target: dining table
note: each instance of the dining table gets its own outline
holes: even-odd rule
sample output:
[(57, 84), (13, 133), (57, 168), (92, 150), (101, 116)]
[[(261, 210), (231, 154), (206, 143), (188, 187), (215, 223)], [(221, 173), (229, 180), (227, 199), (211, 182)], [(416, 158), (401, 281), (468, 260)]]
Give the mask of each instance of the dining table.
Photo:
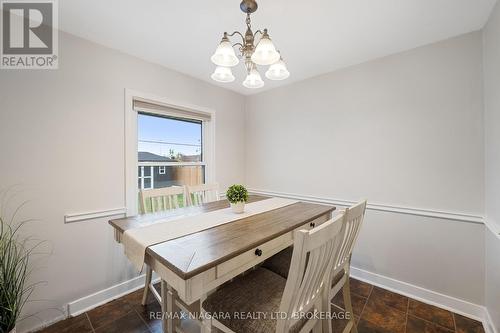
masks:
[[(175, 238), (165, 237), (165, 239), (149, 245), (145, 248), (144, 263), (157, 274), (161, 282), (160, 294), (153, 288), (148, 288), (161, 304), (163, 333), (182, 332), (180, 315), (174, 315), (181, 313), (202, 313), (201, 304), (205, 298), (223, 284), (257, 266), (270, 257), (292, 245), (295, 231), (313, 228), (329, 220), (336, 208), (334, 206), (293, 200), (281, 207), (249, 215), (242, 214), (234, 217), (228, 222), (192, 232)], [(114, 237), (117, 242), (127, 246), (123, 240), (127, 233), (150, 227), (160, 223), (167, 227), (170, 221), (188, 221), (195, 216), (199, 220), (211, 216), (218, 211), (230, 214), (230, 204), (226, 198), (196, 206), (183, 207), (176, 209), (109, 220), (109, 224), (114, 228)], [(247, 204), (257, 203), (271, 198), (258, 195), (249, 195)]]

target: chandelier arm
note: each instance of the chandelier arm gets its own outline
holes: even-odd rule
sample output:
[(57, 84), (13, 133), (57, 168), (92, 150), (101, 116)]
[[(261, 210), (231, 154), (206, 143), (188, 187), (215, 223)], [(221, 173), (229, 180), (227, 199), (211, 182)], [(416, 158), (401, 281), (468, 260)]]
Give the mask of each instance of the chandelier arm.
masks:
[(241, 52), (241, 51), (244, 46), (242, 43), (236, 43), (232, 45), (232, 47), (239, 46), (238, 50)]
[(233, 33), (226, 35), (230, 37), (237, 35), (239, 35), (241, 38), (243, 42), (243, 44), (245, 40), (243, 35), (238, 31), (234, 31)]
[(254, 40), (256, 40), (257, 34), (261, 34), (260, 35), (261, 38), (264, 34), (264, 32), (259, 29), (260, 30), (255, 31), (254, 35), (253, 33)]
[(256, 37), (257, 33), (260, 33), (262, 36), (264, 34), (262, 30), (261, 32), (260, 28), (259, 30), (256, 30), (254, 34), (254, 37)]

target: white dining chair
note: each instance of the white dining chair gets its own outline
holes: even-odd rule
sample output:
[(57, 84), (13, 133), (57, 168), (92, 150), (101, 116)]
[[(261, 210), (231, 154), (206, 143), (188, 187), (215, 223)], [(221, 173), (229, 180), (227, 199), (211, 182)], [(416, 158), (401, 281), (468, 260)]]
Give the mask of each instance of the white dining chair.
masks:
[[(148, 201), (151, 208), (150, 212), (155, 212), (174, 209), (181, 207), (185, 207), (187, 204), (187, 199), (186, 190), (184, 186), (173, 186), (164, 188), (141, 190), (140, 193), (140, 209), (142, 214), (147, 213)], [(180, 201), (182, 205), (179, 204)]]
[[(333, 263), (338, 261), (335, 255), (340, 255), (339, 248), (341, 244), (340, 231), (342, 229), (344, 216), (342, 214), (311, 230), (299, 230), (294, 233), (294, 247), (288, 279), (285, 279), (272, 271), (259, 267), (225, 285), (209, 296), (202, 304), (202, 309), (205, 314), (202, 326), (203, 332), (211, 332), (213, 327), (226, 332), (265, 333), (277, 332), (282, 333), (286, 332), (303, 333), (312, 331), (321, 332), (324, 327), (328, 328), (327, 320), (320, 320), (321, 317), (311, 315), (319, 311), (330, 311), (328, 282), (329, 284)], [(234, 313), (264, 313), (265, 315), (246, 318), (235, 318)], [(221, 313), (234, 314), (230, 316), (209, 316)]]
[[(351, 332), (357, 333), (357, 329), (355, 324), (350, 293), (349, 274), (350, 276), (350, 266), (352, 253), (361, 228), (365, 213), (367, 201), (361, 201), (355, 205), (339, 212), (345, 216), (341, 232), (342, 243), (338, 250), (339, 252), (336, 256), (336, 260), (332, 268), (332, 280), (329, 295), (331, 301), (342, 288), (343, 294), (343, 298), (346, 312), (349, 312), (351, 317), (347, 325), (344, 329), (344, 332)], [(293, 248), (289, 247), (264, 262), (263, 266), (281, 276), (287, 278), (291, 269), (292, 252)]]
[(190, 185), (187, 186), (187, 190), (188, 204), (193, 206), (197, 206), (206, 203), (220, 200), (219, 191), (219, 183), (210, 183), (212, 184)]
[(357, 329), (354, 316), (352, 305), (350, 289), (350, 268), (352, 253), (360, 232), (366, 209), (366, 200), (348, 208), (340, 213), (345, 215), (344, 223), (341, 231), (342, 239), (342, 243), (338, 250), (339, 252), (332, 268), (332, 281), (329, 295), (329, 299), (332, 300), (338, 292), (342, 289), (345, 311), (350, 313), (350, 319), (343, 332), (350, 332), (357, 333)]
[[(170, 187), (144, 190), (140, 190), (140, 203), (141, 213), (143, 214), (147, 213), (148, 202), (150, 203), (151, 211), (152, 213), (162, 211), (175, 209), (187, 206), (186, 189), (184, 186), (174, 186)], [(152, 284), (152, 270), (149, 265), (145, 265), (146, 273), (146, 278), (142, 301), (142, 305), (146, 305), (149, 291), (153, 292), (153, 293), (157, 299), (158, 297), (157, 293)], [(179, 204), (181, 201), (182, 205)]]

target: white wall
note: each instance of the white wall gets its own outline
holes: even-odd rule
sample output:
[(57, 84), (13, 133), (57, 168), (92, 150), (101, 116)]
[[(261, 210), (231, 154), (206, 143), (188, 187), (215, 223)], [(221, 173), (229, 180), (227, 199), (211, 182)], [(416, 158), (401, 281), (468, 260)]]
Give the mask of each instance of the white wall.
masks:
[[(485, 34), (485, 65), (487, 144), (486, 191), (484, 183), (481, 52), (481, 33), (474, 33), (345, 69), (246, 98), (241, 96), (186, 76), (63, 33), (60, 37), (60, 69), (56, 71), (1, 71), (0, 79), (0, 185), (19, 184), (15, 202), (31, 199), (20, 217), (36, 217), (42, 219), (28, 229), (40, 238), (49, 240), (54, 252), (35, 275), (33, 280), (48, 280), (48, 285), (39, 288), (35, 297), (53, 301), (29, 304), (29, 312), (50, 307), (60, 308), (68, 302), (136, 276), (119, 246), (112, 241), (112, 231), (105, 219), (63, 225), (63, 214), (124, 207), (124, 87), (188, 103), (212, 108), (217, 111), (216, 147), (217, 179), (223, 187), (235, 182), (246, 182), (250, 188), (351, 200), (366, 197), (370, 202), (475, 215), (483, 215), (485, 191), (488, 210), (498, 222), (498, 182), (493, 170), (498, 170), (498, 136), (491, 139), (488, 135), (498, 135), (498, 94), (494, 89), (498, 86), (498, 70), (498, 50), (487, 39), (498, 40), (498, 19), (492, 20)], [(353, 261), (355, 267), (478, 304), (484, 304), (484, 228), (477, 224), (388, 212), (369, 211)], [(486, 302), (492, 315), (499, 317), (498, 290), (498, 239), (487, 234)], [(57, 311), (44, 311), (38, 315), (47, 321), (60, 315)], [(27, 327), (39, 324), (35, 319), (23, 323)]]
[[(242, 96), (164, 68), (61, 32), (60, 37), (60, 69), (52, 71), (0, 71), (0, 183), (3, 188), (17, 183), (22, 190), (13, 201), (31, 200), (20, 217), (35, 217), (42, 221), (31, 225), (28, 231), (40, 238), (49, 240), (53, 248), (53, 253), (43, 269), (36, 272), (32, 280), (47, 280), (48, 284), (39, 288), (35, 298), (53, 301), (32, 303), (28, 308), (29, 312), (52, 307), (59, 308), (69, 302), (138, 275), (128, 263), (120, 246), (114, 242), (112, 230), (105, 218), (71, 224), (63, 224), (64, 214), (124, 207), (124, 89), (128, 88), (168, 98), (182, 103), (198, 105), (216, 109), (216, 177), (223, 187), (244, 180), (244, 100)], [(51, 319), (61, 314), (56, 311), (44, 311), (39, 314), (43, 319)], [(24, 327), (40, 324), (36, 319), (23, 322)]]
[[(481, 216), (484, 208), (481, 33), (477, 32), (341, 70), (253, 96), (247, 99), (246, 126), (246, 181), (250, 188), (355, 201), (363, 197), (374, 203), (465, 213)], [(478, 304), (484, 304), (484, 227), (476, 224), (391, 213), (369, 212), (353, 261), (356, 267)]]
[(497, 330), (500, 331), (500, 237), (500, 230), (500, 142), (500, 18), (500, 4), (497, 4), (483, 32), (484, 78), (485, 158), (485, 191), (486, 219), (491, 227), (487, 232), (486, 239), (486, 304)]

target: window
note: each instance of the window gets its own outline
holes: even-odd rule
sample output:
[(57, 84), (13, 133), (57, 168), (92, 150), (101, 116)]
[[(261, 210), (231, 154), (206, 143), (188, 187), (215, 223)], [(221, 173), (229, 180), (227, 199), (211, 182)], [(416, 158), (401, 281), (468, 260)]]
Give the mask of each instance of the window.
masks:
[(151, 167), (139, 166), (138, 179), (138, 185), (139, 189), (152, 189), (154, 181), (153, 177), (154, 173), (152, 169), (154, 169)]
[(215, 111), (202, 107), (172, 102), (164, 98), (126, 89), (125, 94), (125, 153), (126, 193), (125, 197), (128, 216), (138, 214), (138, 190), (143, 189), (150, 189), (179, 185), (189, 185), (215, 181)]
[(138, 112), (138, 149), (139, 189), (152, 189), (173, 186), (194, 185), (203, 184), (205, 177), (205, 162), (203, 162), (203, 144), (202, 140), (203, 122), (195, 119), (185, 119), (142, 112)]

